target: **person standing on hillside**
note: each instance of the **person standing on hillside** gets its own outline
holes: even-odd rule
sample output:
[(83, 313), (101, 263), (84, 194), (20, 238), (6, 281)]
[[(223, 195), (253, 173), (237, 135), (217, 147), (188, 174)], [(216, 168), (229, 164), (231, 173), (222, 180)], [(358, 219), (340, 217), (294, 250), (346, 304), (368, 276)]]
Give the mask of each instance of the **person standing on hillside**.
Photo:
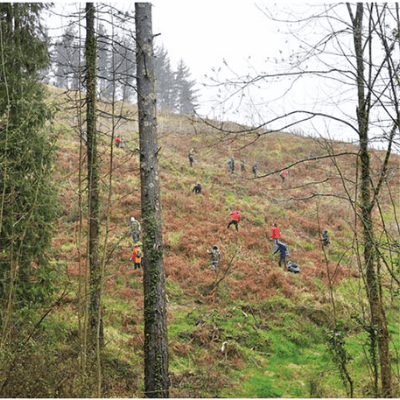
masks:
[(277, 225), (277, 223), (274, 223), (272, 228), (271, 231), (271, 238), (273, 242), (273, 243), (274, 250), (276, 250), (278, 246), (278, 243), (280, 235), (280, 231)]
[(211, 268), (217, 272), (218, 272), (218, 265), (221, 257), (220, 252), (217, 245), (214, 245), (213, 244), (211, 252), (210, 250), (207, 250), (207, 252), (210, 256), (212, 265)]
[(130, 227), (132, 231), (132, 236), (134, 243), (135, 243), (139, 242), (140, 238), (141, 226), (139, 222), (133, 217), (131, 217), (130, 223)]
[(143, 256), (143, 252), (140, 249), (140, 248), (139, 244), (136, 244), (131, 258), (134, 263), (134, 269), (140, 269), (141, 267), (141, 261)]
[(285, 270), (286, 264), (286, 255), (288, 254), (288, 250), (287, 246), (283, 243), (279, 241), (277, 243), (277, 247), (274, 252), (273, 254), (276, 254), (279, 250), (280, 254), (279, 263), (278, 263), (280, 268), (281, 267), (281, 263), (283, 263), (283, 266)]
[(238, 231), (238, 225), (241, 219), (241, 215), (240, 215), (239, 211), (234, 211), (230, 213), (232, 219), (231, 220), (228, 224), (227, 226), (228, 230), (232, 224), (235, 225), (236, 231)]
[(254, 162), (252, 167), (252, 171), (255, 179), (256, 177), (257, 179), (257, 173), (258, 163), (256, 162)]
[(188, 154), (190, 168), (191, 167), (193, 166), (194, 158), (194, 150), (192, 147)]
[(280, 173), (280, 176), (282, 180), (283, 183), (286, 179), (288, 171), (285, 169)]
[(232, 156), (230, 160), (228, 161), (228, 165), (231, 173), (234, 173), (235, 167), (234, 161), (234, 157)]
[(121, 148), (125, 148), (126, 144), (126, 142), (123, 138), (117, 137), (116, 139), (115, 137), (116, 147)]
[(328, 246), (330, 243), (329, 234), (328, 236), (328, 231), (326, 230), (323, 231), (322, 239), (321, 239), (324, 246)]
[(245, 172), (246, 168), (245, 167), (245, 163), (246, 163), (245, 159), (242, 159), (241, 162), (241, 171), (244, 172)]

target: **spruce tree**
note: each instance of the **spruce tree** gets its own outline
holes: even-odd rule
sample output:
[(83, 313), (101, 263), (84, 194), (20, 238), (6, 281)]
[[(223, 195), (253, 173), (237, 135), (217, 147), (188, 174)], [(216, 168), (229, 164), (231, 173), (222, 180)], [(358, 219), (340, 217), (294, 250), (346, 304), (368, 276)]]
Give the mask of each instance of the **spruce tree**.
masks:
[(165, 47), (161, 47), (156, 50), (154, 59), (156, 84), (156, 92), (158, 107), (162, 110), (172, 110), (174, 109), (176, 93), (175, 90), (175, 79), (174, 74), (171, 67), (169, 58), (167, 52), (164, 48)]
[(52, 118), (52, 111), (46, 103), (46, 89), (40, 82), (38, 71), (47, 67), (49, 62), (47, 47), (41, 28), (39, 16), (45, 5), (36, 3), (0, 3), (1, 18), (0, 27), (1, 31), (0, 50), (1, 63), (0, 76), (0, 186), (1, 193), (0, 208), (0, 295), (3, 330), (15, 305), (22, 306), (45, 301), (51, 293), (51, 281), (55, 272), (50, 269), (48, 263), (48, 252), (51, 242), (52, 223), (56, 216), (57, 206), (54, 186), (51, 173), (54, 154), (54, 147), (45, 128), (46, 123)]
[(197, 98), (197, 90), (194, 89), (195, 84), (195, 80), (190, 80), (190, 72), (188, 67), (184, 63), (182, 59), (178, 64), (177, 70), (175, 74), (175, 91), (176, 103), (175, 108), (178, 113), (183, 114), (193, 114), (197, 105), (196, 106)]
[(169, 363), (165, 277), (165, 271), (163, 259), (162, 224), (160, 197), (160, 181), (158, 159), (157, 128), (154, 65), (151, 3), (135, 3), (135, 14), (137, 49), (136, 57), (137, 73), (137, 86), (139, 121), (140, 155), (141, 201), (143, 228), (143, 246), (146, 256), (143, 260), (144, 314), (144, 397), (159, 398), (168, 398), (170, 382), (168, 368)]

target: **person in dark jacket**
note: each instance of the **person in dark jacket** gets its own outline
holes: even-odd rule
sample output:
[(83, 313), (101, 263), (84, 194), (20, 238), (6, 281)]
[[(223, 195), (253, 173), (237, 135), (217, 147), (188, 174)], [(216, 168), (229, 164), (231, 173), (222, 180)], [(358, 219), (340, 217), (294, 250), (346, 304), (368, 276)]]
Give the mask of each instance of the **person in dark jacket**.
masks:
[(199, 184), (197, 184), (193, 187), (192, 192), (194, 192), (196, 194), (200, 194), (202, 189), (201, 184), (197, 183)]
[(133, 217), (131, 217), (130, 224), (130, 228), (132, 232), (132, 234), (133, 242), (135, 243), (139, 242), (140, 238), (141, 226), (138, 220), (137, 220)]
[(254, 162), (252, 167), (252, 171), (255, 179), (256, 177), (257, 179), (257, 173), (258, 163), (256, 162)]
[(193, 166), (194, 158), (194, 150), (192, 147), (188, 154), (190, 168), (191, 167)]
[(321, 239), (324, 246), (328, 246), (330, 243), (329, 234), (328, 236), (328, 231), (326, 230), (323, 231), (322, 239)]
[(218, 270), (218, 266), (220, 259), (221, 255), (217, 245), (214, 245), (213, 244), (211, 252), (210, 250), (207, 250), (207, 253), (210, 255), (211, 259), (212, 266), (211, 268), (217, 272)]
[(228, 160), (228, 165), (231, 173), (234, 173), (235, 169), (234, 159), (233, 155), (229, 161)]
[(273, 254), (276, 254), (279, 250), (280, 255), (279, 262), (279, 268), (281, 265), (282, 262), (283, 264), (284, 269), (286, 265), (286, 256), (288, 249), (286, 245), (282, 242), (278, 241), (277, 244), (278, 247), (277, 248), (274, 252)]

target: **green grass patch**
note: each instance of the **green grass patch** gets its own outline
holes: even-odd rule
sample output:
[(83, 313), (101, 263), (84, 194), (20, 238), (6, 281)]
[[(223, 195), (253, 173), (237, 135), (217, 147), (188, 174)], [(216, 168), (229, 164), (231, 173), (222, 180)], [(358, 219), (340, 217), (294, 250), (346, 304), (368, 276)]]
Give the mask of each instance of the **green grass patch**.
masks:
[(271, 378), (267, 376), (257, 375), (243, 383), (244, 397), (270, 398), (282, 397), (283, 391), (275, 387)]
[(177, 231), (175, 232), (168, 232), (167, 235), (167, 239), (171, 246), (176, 246), (178, 245), (181, 238), (184, 234), (185, 233), (181, 231)]

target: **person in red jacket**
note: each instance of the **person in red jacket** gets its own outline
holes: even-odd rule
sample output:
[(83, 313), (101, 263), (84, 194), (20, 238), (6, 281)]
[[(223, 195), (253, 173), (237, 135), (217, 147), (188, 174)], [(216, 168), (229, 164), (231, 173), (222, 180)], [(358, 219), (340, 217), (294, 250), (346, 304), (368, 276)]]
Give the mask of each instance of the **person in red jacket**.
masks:
[(121, 148), (125, 148), (126, 142), (123, 138), (117, 137), (115, 139), (116, 147)]
[(141, 261), (143, 256), (143, 252), (140, 249), (140, 248), (139, 244), (136, 244), (131, 258), (134, 263), (134, 269), (140, 269), (141, 267)]
[(274, 251), (275, 250), (276, 250), (278, 246), (278, 241), (280, 236), (280, 232), (279, 228), (278, 228), (276, 223), (274, 223), (272, 228), (271, 231), (271, 238), (273, 242)]
[(235, 225), (236, 230), (238, 231), (238, 225), (241, 219), (241, 217), (239, 211), (234, 211), (230, 213), (232, 220), (228, 223), (227, 228), (231, 228), (230, 227), (232, 224)]

